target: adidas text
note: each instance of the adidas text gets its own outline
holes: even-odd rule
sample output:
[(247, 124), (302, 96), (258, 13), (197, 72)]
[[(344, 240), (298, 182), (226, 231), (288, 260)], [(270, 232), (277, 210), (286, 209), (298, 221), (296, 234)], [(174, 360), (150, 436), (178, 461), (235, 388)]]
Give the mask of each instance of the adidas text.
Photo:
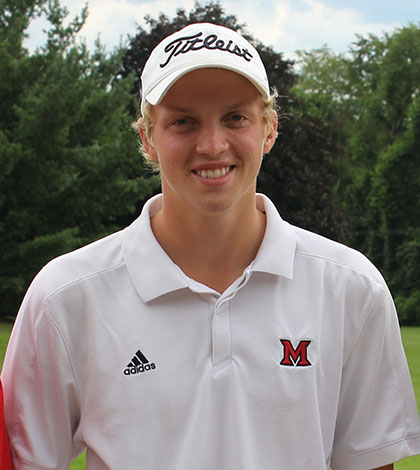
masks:
[(131, 375), (141, 373), (155, 369), (156, 367), (155, 363), (147, 363), (145, 364), (141, 364), (137, 366), (129, 367), (128, 367), (124, 370), (124, 374), (127, 375)]

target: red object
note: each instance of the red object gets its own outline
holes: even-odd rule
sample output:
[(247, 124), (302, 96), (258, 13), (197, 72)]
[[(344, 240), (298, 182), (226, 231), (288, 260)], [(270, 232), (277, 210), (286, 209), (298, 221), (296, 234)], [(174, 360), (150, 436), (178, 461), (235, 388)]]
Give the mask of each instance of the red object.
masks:
[(4, 414), (3, 391), (1, 381), (0, 382), (0, 470), (12, 470), (12, 463), (10, 450), (7, 432), (4, 419)]

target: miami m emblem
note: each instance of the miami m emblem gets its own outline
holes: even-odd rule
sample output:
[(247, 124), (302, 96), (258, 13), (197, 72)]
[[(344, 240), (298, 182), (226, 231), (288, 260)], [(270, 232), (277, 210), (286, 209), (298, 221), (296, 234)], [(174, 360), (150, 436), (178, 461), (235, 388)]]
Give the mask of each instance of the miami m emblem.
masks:
[(311, 342), (310, 340), (301, 340), (295, 349), (292, 343), (289, 339), (279, 339), (283, 346), (283, 358), (279, 365), (285, 366), (289, 366), (300, 367), (312, 366), (308, 358), (308, 347)]

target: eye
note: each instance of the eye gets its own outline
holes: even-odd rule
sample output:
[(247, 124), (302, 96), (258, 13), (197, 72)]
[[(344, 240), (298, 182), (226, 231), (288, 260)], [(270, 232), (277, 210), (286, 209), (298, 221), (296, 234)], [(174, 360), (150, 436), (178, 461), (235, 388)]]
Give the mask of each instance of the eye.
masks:
[(191, 119), (187, 118), (180, 118), (173, 120), (171, 123), (171, 125), (176, 126), (182, 126), (189, 125), (192, 123)]
[(177, 133), (184, 133), (189, 132), (194, 129), (196, 128), (196, 120), (190, 117), (186, 116), (181, 116), (179, 117), (175, 117), (170, 120), (168, 124), (168, 129), (171, 129), (172, 132)]
[(226, 117), (225, 122), (229, 125), (236, 127), (240, 127), (244, 125), (247, 120), (246, 116), (240, 113), (233, 113), (231, 114), (230, 114)]
[(233, 121), (240, 121), (245, 119), (245, 118), (242, 114), (236, 113), (238, 114), (234, 114), (230, 116), (230, 119)]

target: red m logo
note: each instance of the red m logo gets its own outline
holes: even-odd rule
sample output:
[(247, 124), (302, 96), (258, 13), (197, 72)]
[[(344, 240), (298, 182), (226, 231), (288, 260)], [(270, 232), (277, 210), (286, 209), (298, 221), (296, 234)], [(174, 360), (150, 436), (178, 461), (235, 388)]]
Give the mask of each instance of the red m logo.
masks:
[(307, 356), (307, 351), (308, 347), (311, 342), (310, 340), (301, 340), (295, 350), (290, 340), (284, 339), (279, 339), (283, 345), (284, 353), (282, 361), (281, 360), (280, 365), (287, 366), (294, 366), (298, 367), (311, 366), (311, 364)]

